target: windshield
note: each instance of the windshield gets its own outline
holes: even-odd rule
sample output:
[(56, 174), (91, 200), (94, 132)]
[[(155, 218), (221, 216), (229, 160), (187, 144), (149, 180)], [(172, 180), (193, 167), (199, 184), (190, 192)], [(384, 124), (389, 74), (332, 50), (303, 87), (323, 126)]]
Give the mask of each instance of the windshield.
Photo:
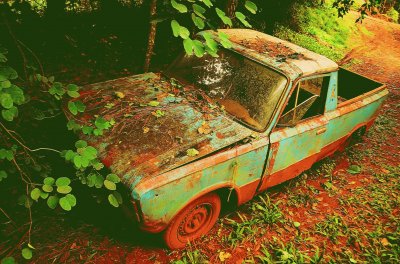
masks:
[(174, 78), (185, 84), (193, 85), (202, 90), (210, 97), (221, 104), (227, 112), (243, 122), (258, 130), (264, 129), (267, 125), (272, 115), (280, 97), (286, 85), (287, 81), (283, 75), (267, 67), (257, 63), (245, 57), (228, 50), (220, 49), (218, 53), (219, 57), (213, 57), (209, 55), (204, 55), (201, 59), (195, 56), (181, 55), (169, 68), (166, 73), (170, 77)]

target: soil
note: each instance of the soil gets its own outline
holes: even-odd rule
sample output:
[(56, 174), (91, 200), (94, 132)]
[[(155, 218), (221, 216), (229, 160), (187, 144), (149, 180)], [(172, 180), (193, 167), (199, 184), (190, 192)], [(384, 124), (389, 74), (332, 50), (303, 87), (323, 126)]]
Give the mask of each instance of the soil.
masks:
[[(352, 46), (350, 51), (341, 62), (343, 66), (387, 85), (391, 93), (384, 105), (375, 125), (362, 141), (351, 146), (344, 153), (338, 153), (320, 162), (297, 178), (272, 189), (261, 196), (267, 200), (269, 215), (276, 212), (278, 220), (273, 223), (261, 223), (251, 224), (251, 220), (257, 220), (258, 211), (253, 208), (258, 204), (263, 204), (259, 197), (239, 208), (227, 212), (210, 233), (182, 250), (171, 251), (166, 249), (162, 242), (161, 236), (143, 233), (119, 212), (92, 204), (81, 203), (69, 214), (62, 217), (57, 213), (36, 218), (32, 232), (32, 244), (36, 247), (32, 263), (168, 263), (180, 260), (184, 263), (204, 262), (218, 263), (222, 260), (227, 263), (260, 262), (262, 258), (281, 262), (285, 257), (299, 261), (301, 255), (312, 257), (319, 254), (321, 262), (325, 263), (330, 261), (342, 263), (361, 261), (372, 262), (369, 255), (374, 254), (383, 262), (396, 263), (396, 261), (387, 257), (388, 253), (394, 255), (400, 252), (395, 246), (400, 241), (399, 228), (400, 208), (399, 187), (399, 155), (400, 113), (399, 109), (400, 69), (400, 25), (373, 18), (366, 18), (363, 23), (371, 34), (356, 34), (351, 41)], [(13, 237), (17, 246), (6, 249), (10, 244), (0, 244), (0, 252), (8, 251), (8, 255), (18, 255), (20, 238)], [(243, 232), (244, 236), (240, 237), (235, 226), (229, 219), (243, 225), (249, 223)], [(362, 172), (355, 174), (348, 172), (349, 166), (354, 164), (360, 166)], [(385, 197), (389, 192), (392, 196)]]

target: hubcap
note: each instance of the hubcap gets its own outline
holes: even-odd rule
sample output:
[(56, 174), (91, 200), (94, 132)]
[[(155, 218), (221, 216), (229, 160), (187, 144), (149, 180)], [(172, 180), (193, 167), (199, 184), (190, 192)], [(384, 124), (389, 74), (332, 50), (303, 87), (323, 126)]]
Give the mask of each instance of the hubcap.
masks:
[(179, 232), (181, 237), (183, 237), (188, 238), (192, 236), (196, 236), (197, 232), (201, 232), (202, 229), (206, 226), (209, 221), (211, 208), (205, 204), (204, 204), (197, 206), (189, 213), (185, 219), (181, 224), (180, 232)]

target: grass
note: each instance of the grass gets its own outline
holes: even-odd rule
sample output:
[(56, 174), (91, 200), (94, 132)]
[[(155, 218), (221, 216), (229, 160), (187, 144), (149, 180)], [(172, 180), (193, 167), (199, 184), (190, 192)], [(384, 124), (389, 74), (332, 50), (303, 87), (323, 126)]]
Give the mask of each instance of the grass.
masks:
[(274, 33), (277, 37), (288, 40), (296, 44), (323, 55), (335, 61), (342, 59), (349, 48), (348, 40), (350, 35), (359, 32), (359, 34), (370, 34), (366, 28), (360, 25), (359, 30), (355, 24), (356, 16), (349, 14), (342, 18), (338, 18), (336, 9), (332, 7), (332, 1), (328, 1), (324, 6), (316, 5), (294, 4), (292, 11), (293, 17), (291, 22), (285, 25), (280, 24), (276, 25)]

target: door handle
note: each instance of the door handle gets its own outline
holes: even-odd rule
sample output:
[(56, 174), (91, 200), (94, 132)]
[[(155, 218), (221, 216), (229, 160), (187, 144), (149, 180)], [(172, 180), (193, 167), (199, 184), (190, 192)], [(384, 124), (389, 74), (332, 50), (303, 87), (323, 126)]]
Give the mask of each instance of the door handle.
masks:
[(325, 126), (324, 128), (318, 129), (316, 132), (317, 136), (318, 135), (325, 133), (327, 130), (327, 129)]

